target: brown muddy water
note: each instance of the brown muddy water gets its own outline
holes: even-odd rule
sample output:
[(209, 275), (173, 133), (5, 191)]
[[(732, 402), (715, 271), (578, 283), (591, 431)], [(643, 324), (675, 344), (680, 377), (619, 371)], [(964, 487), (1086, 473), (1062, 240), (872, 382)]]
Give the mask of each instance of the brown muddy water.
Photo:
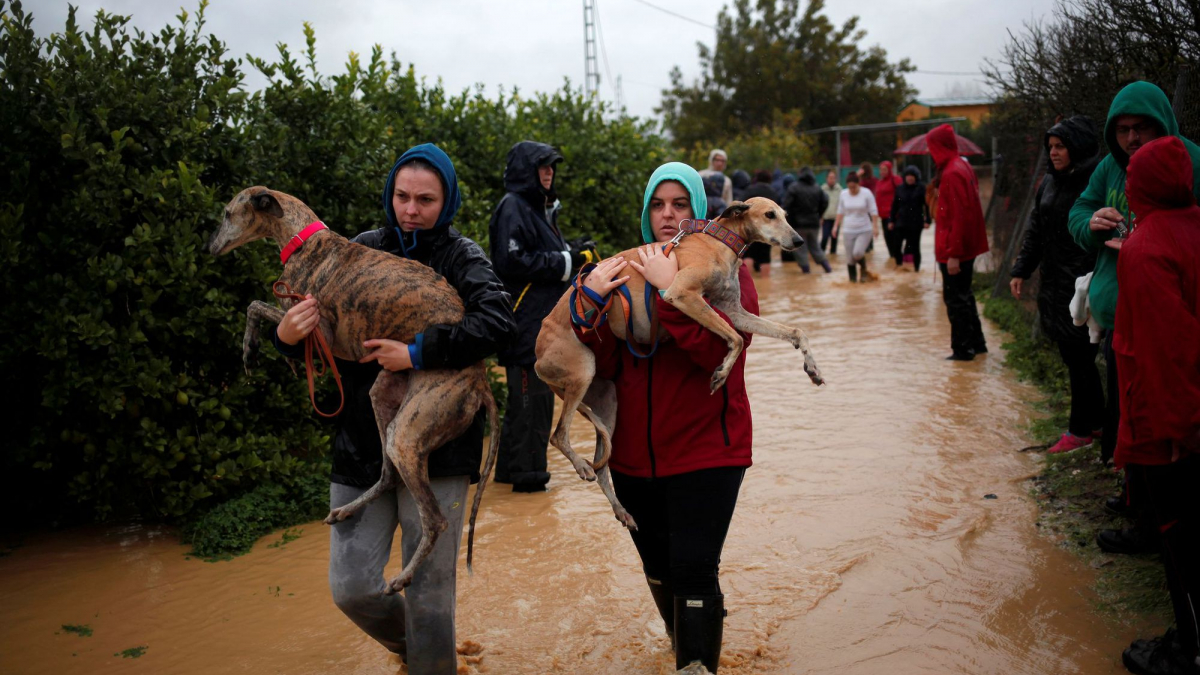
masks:
[[(776, 263), (768, 275), (756, 277), (764, 316), (803, 327), (829, 385), (818, 390), (802, 373), (800, 354), (784, 343), (757, 339), (748, 353), (747, 377), (755, 424), (754, 466), (748, 471), (724, 554), (721, 579), (729, 610), (720, 673), (971, 674), (1123, 673), (1118, 654), (1132, 636), (1092, 613), (1091, 571), (1038, 535), (1025, 478), (1036, 471), (1035, 459), (1013, 451), (1029, 443), (1020, 430), (1036, 393), (1002, 369), (1001, 334), (985, 324), (992, 353), (971, 363), (947, 363), (949, 330), (934, 275), (884, 272), (879, 283), (851, 286), (843, 273), (802, 275), (792, 263)], [(247, 555), (219, 564), (189, 559), (170, 530), (137, 526), (64, 532), (32, 537), (0, 562), (0, 673), (7, 675), (78, 673), (165, 673), (396, 674), (403, 668), (338, 612), (326, 586), (328, 535), (321, 523), (310, 523), (297, 539), (277, 547), (280, 532), (265, 538)], [(539, 495), (511, 494), (504, 485), (487, 490), (479, 524), (474, 576), (459, 567), (458, 640), (473, 654), (460, 656), (460, 673), (672, 673), (668, 641), (644, 584), (634, 549), (596, 485), (582, 483), (552, 449), (550, 491)], [(579, 418), (572, 437), (578, 449), (590, 448), (594, 436)], [(63, 631), (62, 624), (89, 625), (90, 638)], [(144, 645), (144, 656), (130, 659), (119, 652)], [(398, 543), (389, 574), (399, 570)]]

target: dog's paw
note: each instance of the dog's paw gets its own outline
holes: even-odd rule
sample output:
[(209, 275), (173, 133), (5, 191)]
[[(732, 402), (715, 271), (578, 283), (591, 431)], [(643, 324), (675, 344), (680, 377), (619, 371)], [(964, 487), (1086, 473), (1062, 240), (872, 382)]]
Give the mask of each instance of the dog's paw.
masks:
[(385, 588), (385, 595), (393, 595), (398, 593), (411, 584), (412, 580), (411, 575), (407, 575), (402, 572), (390, 581)]
[(597, 478), (595, 471), (590, 462), (583, 460), (579, 464), (575, 466), (577, 473), (581, 479), (590, 482), (594, 482)]
[(627, 529), (631, 531), (637, 531), (638, 529), (637, 525), (633, 517), (627, 512), (623, 511), (616, 514), (616, 519)]
[(723, 365), (714, 372), (710, 382), (710, 393), (714, 393), (725, 384), (729, 372)]
[(328, 525), (336, 524), (345, 520), (353, 515), (354, 511), (343, 507), (341, 508), (333, 509), (324, 520), (324, 523)]

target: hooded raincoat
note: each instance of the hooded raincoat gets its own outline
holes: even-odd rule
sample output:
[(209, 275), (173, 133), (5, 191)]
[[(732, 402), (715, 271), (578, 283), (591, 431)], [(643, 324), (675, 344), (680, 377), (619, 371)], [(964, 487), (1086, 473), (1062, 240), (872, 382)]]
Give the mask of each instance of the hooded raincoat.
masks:
[(1064, 171), (1058, 171), (1051, 165), (1036, 194), (1034, 206), (1018, 257), (1011, 271), (1013, 278), (1029, 279), (1036, 270), (1041, 269), (1038, 297), (1038, 304), (1041, 326), (1047, 337), (1056, 342), (1089, 342), (1086, 326), (1076, 326), (1068, 308), (1076, 290), (1076, 279), (1092, 272), (1095, 262), (1095, 251), (1084, 250), (1077, 245), (1067, 225), (1071, 209), (1087, 185), (1099, 161), (1099, 139), (1094, 125), (1088, 117), (1075, 116), (1056, 124), (1045, 135), (1044, 144), (1048, 150), (1050, 137), (1058, 137), (1068, 151), (1071, 163)]
[(914, 166), (908, 166), (904, 172), (904, 176), (913, 175), (917, 181), (911, 186), (902, 180), (896, 189), (891, 212), (893, 221), (898, 231), (920, 230), (927, 224), (932, 222), (925, 196), (926, 186), (922, 179), (920, 170)]
[[(423, 144), (410, 149), (397, 160), (386, 180), (383, 195), (386, 226), (360, 234), (351, 241), (423, 263), (442, 275), (463, 299), (466, 310), (462, 321), (455, 325), (433, 325), (418, 335), (409, 350), (415, 367), (426, 369), (443, 368), (464, 368), (507, 346), (515, 330), (509, 297), (481, 248), (450, 225), (461, 203), (455, 170), (449, 157), (435, 145)], [(365, 489), (376, 483), (381, 475), (383, 449), (369, 393), (382, 366), (376, 364), (337, 360), (347, 403), (337, 419), (337, 430), (332, 443), (332, 482)], [(446, 201), (433, 229), (405, 233), (401, 232), (391, 203), (395, 177), (401, 167), (415, 160), (431, 165), (442, 181)], [(479, 480), (485, 415), (480, 413), (466, 433), (433, 451), (429, 458), (430, 478), (467, 475), (473, 484)], [(275, 346), (287, 357), (302, 357), (303, 345), (287, 346), (274, 337)]]
[(892, 161), (885, 161), (880, 163), (880, 175), (872, 189), (881, 219), (892, 219), (892, 206), (896, 189), (902, 182), (900, 178), (894, 174)]
[(1115, 130), (1117, 116), (1136, 115), (1148, 117), (1157, 124), (1162, 135), (1179, 136), (1192, 160), (1194, 181), (1193, 194), (1200, 194), (1200, 147), (1179, 135), (1178, 125), (1169, 100), (1158, 86), (1145, 81), (1130, 83), (1118, 93), (1111, 104), (1104, 130), (1104, 139), (1110, 154), (1099, 162), (1085, 190), (1071, 209), (1068, 224), (1073, 239), (1084, 249), (1098, 253), (1089, 292), (1089, 300), (1092, 314), (1103, 328), (1113, 329), (1118, 288), (1116, 271), (1118, 252), (1103, 243), (1115, 235), (1115, 231), (1091, 231), (1089, 223), (1094, 213), (1104, 207), (1116, 208), (1124, 217), (1126, 223), (1133, 222), (1133, 213), (1125, 194), (1126, 168), (1130, 159), (1117, 142)]
[(1113, 347), (1118, 363), (1121, 415), (1115, 458), (1117, 464), (1162, 465), (1175, 459), (1173, 443), (1200, 431), (1200, 212), (1194, 196), (1193, 156), (1181, 138), (1169, 137), (1155, 140), (1139, 149), (1128, 164), (1127, 196), (1129, 209), (1137, 214), (1136, 227), (1123, 245), (1116, 267), (1121, 290), (1117, 306)]
[(572, 265), (569, 247), (557, 225), (559, 206), (552, 183), (549, 189), (542, 187), (538, 174), (539, 167), (555, 165), (563, 159), (550, 145), (525, 140), (513, 146), (508, 155), (504, 178), (507, 192), (495, 209), (489, 225), (492, 259), (496, 272), (514, 302), (513, 310), (517, 329), (512, 345), (498, 353), (501, 366), (532, 366), (535, 360), (534, 347), (541, 323), (568, 287)]
[(808, 168), (802, 170), (797, 180), (789, 186), (783, 198), (782, 206), (786, 212), (789, 223), (796, 229), (805, 229), (812, 230), (820, 227), (822, 216), (828, 205), (828, 197), (826, 192), (816, 185), (815, 176)]
[(973, 169), (959, 156), (953, 128), (948, 124), (943, 124), (929, 132), (926, 137), (931, 156), (939, 172), (937, 210), (934, 218), (936, 225), (935, 256), (938, 263), (946, 263), (951, 257), (960, 260), (971, 260), (988, 251), (989, 247), (977, 180)]
[[(664, 477), (713, 467), (747, 467), (751, 465), (752, 424), (744, 377), (745, 351), (739, 356), (724, 387), (712, 395), (707, 394), (711, 375), (729, 350), (724, 341), (666, 301), (656, 297), (654, 310), (669, 337), (659, 344), (656, 352), (648, 358), (634, 358), (623, 341), (615, 339), (608, 322), (585, 334), (575, 325), (576, 335), (596, 354), (596, 377), (615, 381), (617, 392), (617, 419), (610, 464), (614, 471), (641, 478)], [(681, 163), (667, 163), (654, 172), (645, 191), (642, 224), (643, 241), (654, 242), (648, 203), (659, 183), (672, 179), (684, 185), (690, 196), (693, 213), (701, 213), (706, 205), (701, 179), (695, 171)], [(738, 268), (742, 307), (758, 315), (758, 295), (745, 265)], [(752, 335), (741, 334), (748, 349)], [(715, 310), (728, 323), (729, 317)]]
[[(719, 171), (713, 167), (713, 162), (718, 156), (728, 161), (727, 155), (723, 150), (715, 149), (709, 153), (709, 164), (707, 168), (698, 172), (702, 179), (706, 179), (710, 176), (716, 174), (724, 176), (723, 172)], [(722, 191), (719, 196), (726, 204), (730, 203), (735, 199), (733, 195), (733, 184), (727, 180), (722, 187)]]
[(752, 179), (749, 173), (742, 169), (734, 171), (731, 178), (732, 186), (732, 197), (733, 201), (744, 201), (746, 189), (750, 186)]

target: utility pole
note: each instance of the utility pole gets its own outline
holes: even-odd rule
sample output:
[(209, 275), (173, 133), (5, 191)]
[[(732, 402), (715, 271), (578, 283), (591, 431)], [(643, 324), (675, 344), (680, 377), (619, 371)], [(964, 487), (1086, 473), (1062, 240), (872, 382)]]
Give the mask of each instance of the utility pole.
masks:
[(625, 103), (623, 94), (622, 79), (621, 75), (616, 76), (616, 108), (618, 115), (624, 116), (625, 112)]
[(598, 70), (595, 13), (595, 0), (583, 0), (584, 29), (585, 41), (585, 68), (584, 91), (587, 98), (598, 96), (600, 76)]

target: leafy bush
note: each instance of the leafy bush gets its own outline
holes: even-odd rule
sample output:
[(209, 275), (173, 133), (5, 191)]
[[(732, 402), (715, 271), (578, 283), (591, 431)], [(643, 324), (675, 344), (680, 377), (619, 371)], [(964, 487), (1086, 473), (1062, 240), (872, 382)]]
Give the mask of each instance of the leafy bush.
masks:
[(252, 299), (267, 299), (279, 265), (269, 245), (251, 245), (218, 260), (204, 250), (228, 200), (246, 186), (261, 184), (299, 196), (338, 232), (351, 234), (380, 225), (382, 184), (395, 157), (415, 142), (436, 141), (455, 159), (466, 203), (456, 225), (487, 248), (487, 222), (502, 193), (503, 160), (511, 144), (529, 137), (556, 145), (566, 157), (558, 178), (567, 234), (591, 233), (610, 248), (637, 243), (642, 186), (654, 167), (666, 159), (663, 141), (636, 119), (618, 117), (568, 88), (526, 99), (514, 91), (488, 100), (478, 89), (451, 96), (375, 48), (365, 66), (352, 54), (343, 74), (323, 79), (315, 71), (315, 33), (308, 25), (302, 66), (283, 45), (276, 63), (249, 60), (271, 80), (265, 90), (245, 93), (241, 66), (203, 26), (204, 1), (195, 18), (182, 11), (178, 23), (152, 34), (128, 29), (129, 18), (98, 12), (91, 31), (80, 29), (73, 8), (63, 32), (38, 39), (20, 2), (0, 2), (0, 165), (8, 179), (0, 186), (0, 364), (4, 388), (16, 394), (4, 410), (8, 450), (0, 461), (4, 498), (17, 514), (38, 512), (43, 520), (127, 517), (182, 518), (271, 483), (285, 490), (323, 477), (330, 430), (310, 414), (305, 390), (268, 348), (265, 366), (247, 375), (240, 359), (244, 309)]
[(218, 505), (201, 516), (186, 523), (182, 530), (182, 539), (193, 546), (192, 554), (210, 560), (224, 559), (247, 552), (259, 538), (279, 528), (311, 521), (323, 517), (328, 513), (329, 483), (326, 475), (310, 475), (296, 481), (290, 486), (268, 483)]

